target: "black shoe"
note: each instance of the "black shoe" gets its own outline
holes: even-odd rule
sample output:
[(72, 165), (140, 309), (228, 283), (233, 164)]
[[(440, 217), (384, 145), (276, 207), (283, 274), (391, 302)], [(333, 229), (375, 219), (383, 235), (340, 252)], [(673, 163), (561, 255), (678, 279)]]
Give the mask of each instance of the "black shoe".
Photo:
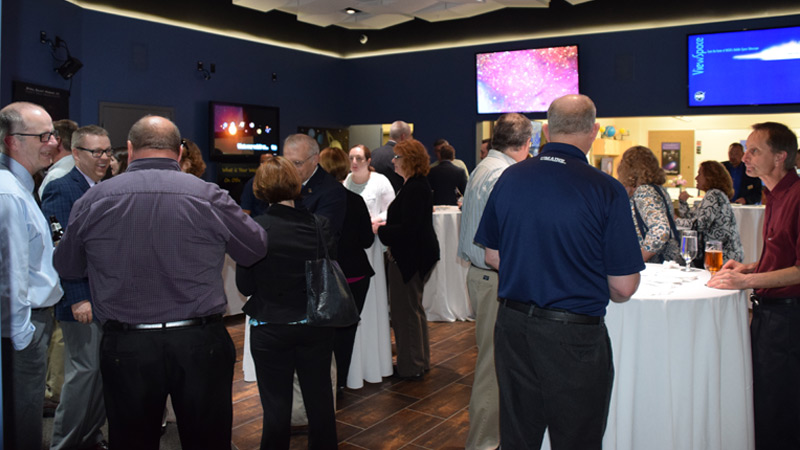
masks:
[(393, 377), (401, 380), (408, 381), (421, 381), (424, 377), (425, 373), (423, 372), (408, 376), (400, 376), (395, 365), (393, 368)]

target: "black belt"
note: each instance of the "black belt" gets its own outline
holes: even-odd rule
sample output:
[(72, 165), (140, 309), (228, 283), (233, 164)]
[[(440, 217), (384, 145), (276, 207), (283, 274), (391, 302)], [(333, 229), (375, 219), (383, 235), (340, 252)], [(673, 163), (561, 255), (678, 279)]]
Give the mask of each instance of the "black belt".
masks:
[(222, 321), (222, 314), (216, 314), (208, 316), (196, 318), (177, 321), (157, 323), (135, 324), (124, 323), (114, 320), (105, 321), (104, 328), (106, 330), (126, 331), (131, 330), (160, 330), (182, 328), (203, 325)]
[(556, 321), (575, 324), (590, 324), (592, 325), (601, 324), (605, 321), (603, 317), (578, 314), (560, 310), (549, 309), (538, 307), (534, 303), (522, 302), (510, 299), (498, 298), (498, 301), (504, 306), (513, 310), (521, 312), (531, 316)]
[(796, 306), (800, 305), (800, 298), (794, 297), (785, 298), (767, 297), (760, 296), (755, 294), (751, 294), (750, 298), (753, 304), (757, 306), (764, 306), (783, 305)]

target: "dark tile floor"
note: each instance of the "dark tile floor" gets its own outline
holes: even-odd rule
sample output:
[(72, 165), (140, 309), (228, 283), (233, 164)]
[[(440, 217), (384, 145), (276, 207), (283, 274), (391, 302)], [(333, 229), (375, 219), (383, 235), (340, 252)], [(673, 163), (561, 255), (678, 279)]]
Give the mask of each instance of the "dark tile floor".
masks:
[[(474, 322), (429, 323), (432, 368), (423, 381), (403, 381), (392, 378), (384, 378), (383, 382), (374, 384), (367, 383), (359, 390), (346, 389), (337, 399), (337, 426), (340, 449), (453, 449), (464, 448), (468, 429), (468, 407), (477, 350), (474, 333)], [(233, 427), (233, 445), (238, 450), (258, 449), (260, 443), (262, 412), (256, 383), (244, 382), (241, 366), (241, 359), (244, 337), (244, 316), (227, 319), (228, 329), (236, 345), (239, 358), (235, 371), (233, 387), (234, 412)], [(291, 449), (307, 449), (307, 438), (301, 434), (292, 438)]]

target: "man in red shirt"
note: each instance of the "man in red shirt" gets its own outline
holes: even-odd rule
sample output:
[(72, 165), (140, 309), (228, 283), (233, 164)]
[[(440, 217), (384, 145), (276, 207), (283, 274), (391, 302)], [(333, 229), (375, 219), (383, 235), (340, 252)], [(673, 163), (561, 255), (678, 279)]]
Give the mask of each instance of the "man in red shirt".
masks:
[(755, 434), (757, 449), (775, 449), (800, 448), (800, 329), (800, 179), (794, 169), (798, 146), (796, 135), (783, 124), (768, 122), (754, 125), (746, 144), (747, 149), (744, 159), (747, 176), (761, 178), (766, 188), (766, 209), (763, 233), (764, 247), (758, 263), (744, 264), (731, 260), (707, 283), (711, 287), (725, 289), (754, 289), (751, 331), (754, 392)]

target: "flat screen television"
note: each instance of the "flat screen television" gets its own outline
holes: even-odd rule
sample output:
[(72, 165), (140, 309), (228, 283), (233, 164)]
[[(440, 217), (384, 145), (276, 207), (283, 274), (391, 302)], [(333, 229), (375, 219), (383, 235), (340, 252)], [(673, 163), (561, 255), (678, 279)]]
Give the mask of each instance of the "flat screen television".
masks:
[(211, 101), (209, 105), (210, 139), (209, 144), (211, 160), (223, 162), (245, 162), (258, 161), (263, 152), (272, 152), (277, 154), (280, 142), (279, 133), (279, 108), (275, 107)]
[(477, 106), (478, 114), (516, 112), (545, 112), (553, 100), (564, 95), (579, 93), (578, 45), (565, 46), (494, 52), (476, 54), (476, 72)]
[(688, 35), (688, 103), (690, 107), (791, 104), (800, 103), (800, 26)]

